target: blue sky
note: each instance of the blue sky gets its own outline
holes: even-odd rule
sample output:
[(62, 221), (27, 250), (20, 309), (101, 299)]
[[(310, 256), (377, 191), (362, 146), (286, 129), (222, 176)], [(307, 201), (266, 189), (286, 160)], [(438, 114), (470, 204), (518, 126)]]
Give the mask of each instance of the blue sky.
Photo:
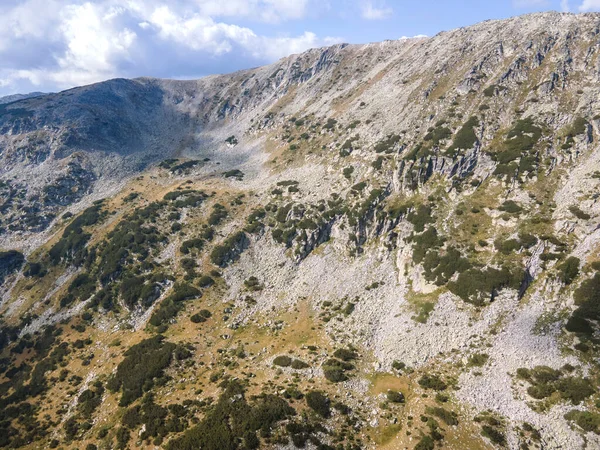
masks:
[(339, 42), (362, 43), (422, 35), (432, 36), (441, 31), (469, 25), (488, 19), (498, 19), (531, 12), (551, 10), (577, 12), (600, 11), (600, 0), (506, 0), (484, 1), (424, 0), (416, 1), (386, 0), (0, 0), (0, 95), (38, 90), (55, 91), (116, 77), (151, 76), (169, 78), (193, 78), (267, 64), (289, 54)]

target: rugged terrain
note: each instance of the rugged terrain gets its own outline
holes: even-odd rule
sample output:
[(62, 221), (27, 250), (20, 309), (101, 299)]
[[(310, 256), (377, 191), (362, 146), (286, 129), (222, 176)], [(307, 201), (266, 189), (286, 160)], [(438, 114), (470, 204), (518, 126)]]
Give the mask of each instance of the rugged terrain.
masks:
[(545, 13), (487, 22), (425, 38), (314, 49), (257, 69), (189, 81), (121, 79), (0, 104), (0, 283), (0, 446), (10, 448), (87, 448), (247, 449), (256, 448), (559, 449), (600, 448), (600, 253), (600, 15)]

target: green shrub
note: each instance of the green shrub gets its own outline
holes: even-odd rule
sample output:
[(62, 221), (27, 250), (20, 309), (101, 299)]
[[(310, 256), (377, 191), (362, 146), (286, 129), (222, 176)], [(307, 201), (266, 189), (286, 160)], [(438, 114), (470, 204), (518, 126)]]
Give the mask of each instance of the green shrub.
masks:
[(559, 380), (556, 384), (557, 389), (560, 393), (562, 398), (570, 401), (574, 404), (577, 405), (589, 397), (595, 394), (596, 390), (588, 379), (575, 377), (566, 377)]
[[(23, 265), (25, 261), (25, 257), (22, 253), (15, 250), (10, 250), (8, 251), (0, 252), (0, 283), (2, 283), (7, 275), (9, 275), (19, 270)], [(32, 263), (28, 264), (28, 274), (25, 276), (32, 276)], [(38, 275), (41, 271), (41, 267), (34, 275)]]
[(94, 225), (104, 218), (106, 214), (102, 212), (102, 203), (98, 203), (86, 209), (67, 226), (58, 242), (49, 250), (48, 254), (52, 263), (56, 265), (62, 261), (76, 265), (80, 265), (87, 254), (86, 246), (91, 236), (89, 233), (84, 232), (83, 228)]
[(375, 145), (374, 149), (376, 153), (383, 153), (383, 152), (387, 153), (392, 152), (394, 148), (400, 141), (400, 136), (395, 134), (390, 134), (386, 138)]
[(522, 152), (531, 150), (541, 137), (542, 133), (542, 129), (536, 126), (531, 118), (528, 118), (519, 120), (509, 132), (505, 141), (505, 146), (508, 151), (515, 150)]
[(348, 349), (341, 348), (334, 351), (333, 355), (334, 357), (339, 359), (343, 361), (350, 361), (355, 360), (358, 356), (356, 352), (352, 350)]
[(324, 377), (329, 381), (336, 383), (344, 381), (348, 379), (344, 371), (341, 367), (337, 366), (323, 366), (322, 369), (323, 369)]
[(432, 141), (432, 144), (435, 146), (439, 145), (441, 141), (449, 138), (453, 134), (449, 128), (440, 126), (436, 128), (423, 137), (425, 141)]
[(600, 435), (600, 414), (590, 411), (586, 411), (572, 410), (563, 416), (568, 420), (573, 421), (582, 429), (587, 432), (593, 432)]
[(420, 386), (426, 389), (430, 389), (440, 391), (447, 389), (447, 385), (439, 376), (434, 374), (430, 375), (425, 373), (418, 381)]
[(241, 253), (249, 246), (249, 240), (247, 236), (243, 231), (239, 231), (229, 237), (220, 245), (215, 246), (210, 255), (211, 262), (220, 267), (227, 267), (232, 262), (236, 261)]
[[(527, 388), (528, 394), (534, 398), (540, 400), (549, 397), (556, 392), (560, 393), (561, 398), (577, 405), (596, 392), (595, 388), (588, 379), (571, 376), (567, 376), (560, 370), (553, 369), (546, 366), (537, 366), (531, 370), (521, 369), (517, 370), (517, 376), (522, 379), (526, 380), (532, 385)], [(569, 366), (562, 369), (568, 372)]]
[(180, 247), (180, 249), (181, 253), (186, 254), (186, 255), (190, 253), (191, 249), (195, 249), (199, 251), (203, 250), (205, 240), (202, 238), (194, 238), (196, 239), (192, 239), (184, 241)]
[(407, 220), (414, 225), (415, 232), (420, 233), (424, 231), (425, 225), (434, 222), (432, 215), (431, 216), (432, 211), (431, 207), (426, 205), (420, 204), (418, 207), (407, 215)]
[(523, 269), (515, 269), (511, 270), (506, 267), (502, 267), (501, 269), (489, 268), (484, 269), (472, 268), (464, 272), (460, 273), (456, 281), (448, 283), (448, 287), (450, 291), (464, 300), (476, 304), (481, 304), (486, 300), (492, 300), (499, 290), (506, 288), (519, 289), (525, 276)]
[(441, 407), (427, 407), (426, 412), (439, 418), (447, 424), (447, 425), (454, 426), (458, 425), (459, 422), (457, 418), (456, 413), (449, 411)]
[(496, 249), (506, 255), (511, 253), (521, 248), (521, 244), (518, 240), (514, 239), (510, 239), (505, 241), (499, 238), (495, 241), (494, 245)]
[(334, 129), (338, 121), (332, 118), (329, 118), (326, 123), (323, 127), (328, 130)]
[(201, 296), (201, 291), (194, 287), (184, 282), (179, 282), (174, 284), (171, 295), (170, 295), (162, 301), (154, 311), (149, 320), (150, 324), (157, 327), (163, 325), (165, 325), (183, 309), (184, 305), (184, 301)]
[(559, 279), (566, 285), (570, 285), (579, 274), (579, 268), (580, 262), (579, 258), (575, 257), (569, 257), (566, 261), (557, 267), (558, 271)]
[(331, 408), (331, 403), (329, 399), (321, 392), (317, 391), (310, 391), (305, 396), (308, 407), (324, 418), (328, 418), (330, 416)]
[(453, 142), (447, 151), (451, 154), (455, 154), (459, 150), (467, 150), (473, 148), (477, 141), (477, 137), (473, 129), (478, 126), (479, 122), (477, 117), (474, 116), (470, 118), (456, 134)]
[(489, 357), (489, 355), (482, 353), (476, 353), (471, 355), (470, 354), (467, 365), (470, 367), (482, 367), (488, 361)]
[(91, 387), (83, 391), (79, 396), (77, 400), (77, 408), (84, 418), (90, 418), (95, 410), (99, 407), (102, 402), (102, 398), (104, 391), (104, 387), (100, 381), (94, 383)]
[(506, 200), (498, 209), (501, 211), (508, 212), (506, 213), (513, 214), (517, 214), (521, 212), (523, 210), (522, 207), (515, 202), (511, 200)]
[(593, 329), (589, 321), (598, 322), (600, 319), (600, 273), (596, 273), (593, 278), (584, 281), (574, 293), (574, 297), (577, 308), (573, 313), (566, 326), (568, 331), (589, 334), (593, 334)]
[(329, 381), (337, 383), (348, 379), (346, 373), (354, 369), (354, 366), (348, 362), (343, 361), (335, 359), (328, 359), (322, 364), (322, 368), (324, 373), (325, 378)]
[(172, 440), (165, 446), (166, 450), (184, 450), (188, 449), (219, 450), (228, 450), (257, 448), (256, 432), (261, 429), (268, 435), (271, 429), (275, 427), (277, 423), (290, 418), (296, 413), (284, 399), (273, 395), (263, 394), (256, 397), (251, 404), (247, 403), (243, 386), (236, 380), (227, 380), (220, 384), (224, 390), (216, 403), (207, 410), (203, 418), (194, 426), (183, 433), (183, 435)]
[(386, 396), (387, 400), (392, 403), (404, 403), (405, 401), (405, 396), (400, 392), (393, 390), (388, 390)]
[(570, 129), (570, 133), (575, 136), (580, 135), (586, 133), (589, 122), (585, 119), (582, 117), (577, 117), (572, 124)]
[(424, 435), (416, 445), (414, 449), (415, 450), (434, 450), (435, 448), (435, 442), (433, 438), (429, 435)]
[(213, 205), (213, 209), (207, 220), (208, 224), (212, 226), (219, 225), (228, 215), (228, 213), (224, 206), (218, 203)]
[(481, 434), (492, 442), (500, 446), (504, 446), (506, 442), (506, 437), (502, 432), (495, 428), (488, 425), (484, 425), (481, 430)]
[(273, 363), (275, 365), (283, 367), (288, 367), (290, 366), (292, 362), (292, 358), (286, 355), (281, 355), (274, 358)]
[(584, 220), (588, 220), (592, 217), (590, 215), (582, 211), (578, 206), (574, 205), (573, 205), (569, 207), (569, 211), (575, 216), (579, 219)]
[(255, 276), (250, 277), (244, 281), (244, 285), (248, 290), (253, 292), (260, 291), (264, 289), (264, 287), (260, 282)]
[(392, 368), (396, 370), (401, 371), (405, 369), (406, 368), (406, 364), (402, 362), (398, 361), (394, 361), (392, 364)]
[(203, 316), (200, 314), (196, 313), (191, 316), (190, 319), (192, 322), (197, 324), (206, 322), (207, 319)]
[(235, 169), (224, 172), (223, 175), (226, 178), (234, 178), (240, 181), (244, 178), (244, 173), (238, 169)]
[(127, 406), (142, 395), (143, 390), (147, 390), (153, 386), (156, 379), (162, 377), (166, 368), (170, 365), (177, 346), (172, 343), (165, 341), (162, 335), (157, 336), (144, 340), (128, 349), (124, 354), (125, 358), (117, 367), (116, 371), (108, 381), (107, 386), (111, 391), (122, 391), (119, 406)]
[(293, 369), (298, 370), (306, 369), (306, 368), (310, 367), (307, 363), (298, 359), (294, 359), (291, 363), (290, 367)]
[(492, 85), (484, 89), (483, 93), (485, 97), (493, 97), (495, 94), (497, 86), (496, 85)]
[(215, 282), (213, 278), (207, 275), (202, 275), (198, 280), (198, 285), (202, 288), (207, 288), (213, 285)]

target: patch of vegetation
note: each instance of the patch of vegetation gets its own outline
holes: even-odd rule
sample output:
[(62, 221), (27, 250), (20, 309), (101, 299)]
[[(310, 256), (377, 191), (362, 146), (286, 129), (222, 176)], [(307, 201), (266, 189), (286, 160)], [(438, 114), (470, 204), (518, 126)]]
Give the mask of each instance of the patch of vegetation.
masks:
[(507, 89), (506, 87), (494, 84), (492, 85), (491, 85), (485, 89), (484, 89), (483, 93), (485, 97), (492, 97), (498, 94), (498, 92), (503, 91)]
[(419, 385), (424, 388), (433, 390), (440, 391), (446, 390), (448, 386), (438, 375), (434, 374), (424, 374), (418, 381)]
[(184, 282), (178, 282), (173, 285), (172, 293), (159, 304), (152, 314), (149, 321), (151, 325), (158, 327), (165, 326), (183, 309), (185, 301), (190, 299), (199, 297), (202, 294), (200, 290)]
[(504, 433), (496, 428), (489, 425), (483, 425), (481, 430), (481, 434), (495, 444), (502, 446), (506, 445), (506, 438)]
[(412, 318), (416, 321), (420, 323), (425, 324), (427, 321), (431, 312), (433, 312), (435, 305), (433, 302), (423, 302), (418, 304), (418, 314)]
[(307, 368), (310, 367), (307, 363), (303, 361), (298, 359), (294, 359), (291, 363), (290, 366), (292, 369), (297, 370), (302, 370)]
[(228, 215), (226, 208), (222, 205), (218, 203), (213, 205), (213, 210), (209, 216), (207, 221), (209, 225), (214, 226), (219, 225)]
[(467, 150), (473, 148), (478, 141), (477, 137), (474, 130), (475, 127), (479, 126), (479, 121), (476, 116), (472, 116), (455, 135), (452, 145), (449, 148), (447, 152), (452, 155), (456, 155), (459, 150)]
[(405, 396), (401, 392), (393, 390), (388, 390), (386, 396), (387, 400), (392, 403), (404, 403), (405, 401)]
[(90, 418), (95, 410), (99, 407), (102, 402), (103, 392), (104, 394), (104, 388), (102, 382), (98, 381), (95, 381), (90, 388), (83, 391), (79, 396), (77, 400), (77, 408), (84, 418)]
[(441, 407), (427, 407), (426, 412), (439, 418), (448, 425), (453, 426), (458, 425), (459, 421), (458, 421), (456, 413), (447, 410)]
[(511, 269), (504, 267), (497, 269), (488, 267), (484, 269), (476, 268), (472, 268), (460, 273), (457, 279), (448, 283), (448, 287), (450, 291), (464, 300), (473, 304), (480, 305), (487, 301), (492, 301), (501, 289), (508, 288), (518, 290), (521, 286), (525, 276), (523, 269)]
[(343, 174), (345, 178), (350, 179), (352, 175), (354, 172), (354, 167), (352, 166), (350, 166), (343, 169)]
[(569, 211), (576, 217), (581, 220), (588, 220), (592, 217), (591, 216), (583, 211), (577, 206), (573, 205), (569, 207)]
[(442, 126), (438, 126), (427, 133), (424, 137), (424, 141), (431, 141), (433, 146), (438, 146), (443, 141), (451, 137), (452, 133), (450, 129), (446, 127)]
[(319, 415), (324, 418), (330, 417), (331, 411), (331, 402), (327, 396), (323, 393), (319, 391), (309, 391), (305, 397), (307, 406), (313, 410)]
[(538, 158), (533, 149), (542, 136), (542, 129), (536, 125), (531, 118), (525, 118), (517, 121), (513, 127), (508, 133), (504, 141), (502, 149), (491, 154), (492, 158), (499, 163), (494, 173), (501, 176), (505, 175), (509, 176), (513, 176), (517, 173), (532, 173), (537, 168), (538, 162)]
[(511, 200), (506, 200), (498, 209), (501, 211), (508, 212), (506, 213), (513, 214), (518, 214), (523, 211), (523, 208), (515, 202)]
[(566, 420), (572, 421), (583, 430), (586, 432), (593, 432), (600, 435), (600, 414), (594, 412), (588, 411), (573, 410), (564, 415)]
[(282, 355), (275, 357), (273, 361), (273, 364), (281, 367), (288, 367), (290, 366), (292, 362), (292, 358), (286, 355)]
[(571, 332), (592, 335), (594, 330), (590, 322), (597, 323), (600, 319), (600, 273), (596, 273), (592, 278), (584, 281), (574, 293), (574, 297), (577, 308), (567, 322), (565, 328)]
[(485, 365), (489, 359), (489, 355), (484, 353), (476, 353), (471, 355), (470, 354), (467, 364), (468, 367), (481, 367)]
[(234, 178), (240, 181), (244, 178), (244, 173), (238, 169), (235, 169), (224, 172), (223, 175), (226, 178)]
[(84, 227), (88, 227), (96, 224), (102, 220), (105, 216), (102, 210), (102, 203), (100, 202), (86, 209), (67, 226), (58, 242), (50, 249), (48, 253), (51, 263), (55, 265), (61, 262), (65, 262), (78, 266), (82, 264), (87, 254), (86, 246), (91, 236), (90, 234), (84, 231)]
[(329, 130), (333, 130), (335, 127), (338, 121), (332, 118), (329, 118), (323, 127), (324, 129)]
[(587, 132), (587, 128), (589, 124), (589, 123), (585, 118), (578, 116), (580, 117), (576, 117), (570, 128), (569, 133), (570, 134), (574, 136), (585, 134)]
[(432, 208), (427, 205), (419, 204), (416, 208), (409, 213), (406, 217), (409, 222), (413, 224), (415, 232), (420, 233), (424, 231), (426, 225), (434, 222), (432, 215)]
[(517, 376), (521, 379), (525, 380), (531, 384), (527, 390), (528, 394), (535, 399), (540, 400), (550, 397), (555, 392), (559, 394), (562, 399), (577, 405), (595, 393), (596, 390), (588, 378), (580, 378), (565, 374), (565, 371), (553, 369), (547, 366), (537, 366), (532, 369), (518, 369)]
[(238, 231), (229, 237), (220, 245), (215, 246), (210, 255), (211, 262), (220, 267), (226, 267), (231, 263), (237, 260), (242, 252), (249, 246), (249, 240), (246, 234), (242, 231)]
[(170, 168), (170, 172), (174, 174), (181, 174), (189, 172), (190, 170), (203, 164), (203, 161), (197, 160), (189, 160), (182, 163), (175, 165)]
[[(14, 250), (0, 252), (0, 284), (4, 281), (5, 277), (21, 269), (25, 261), (25, 257), (21, 252)], [(28, 266), (31, 268), (31, 265)]]
[(200, 448), (204, 450), (223, 450), (256, 449), (262, 445), (256, 433), (260, 430), (260, 435), (264, 438), (269, 438), (278, 423), (295, 415), (295, 410), (283, 399), (273, 395), (265, 394), (253, 397), (252, 403), (248, 403), (245, 397), (245, 388), (238, 380), (225, 380), (221, 385), (223, 391), (218, 400), (206, 413), (199, 423), (186, 431), (182, 436), (172, 440), (165, 446), (166, 450), (192, 450)]
[(327, 380), (335, 383), (344, 381), (348, 379), (348, 372), (354, 370), (354, 365), (347, 360), (343, 360), (331, 358), (322, 363), (322, 367), (324, 375)]
[(108, 379), (107, 388), (114, 392), (121, 391), (120, 406), (126, 406), (142, 396), (144, 390), (148, 390), (160, 379), (164, 377), (164, 370), (169, 366), (176, 355), (180, 358), (191, 356), (188, 351), (172, 343), (166, 341), (162, 335), (157, 336), (144, 340), (128, 349), (124, 354), (125, 358), (117, 367), (116, 372)]
[(579, 268), (580, 262), (579, 258), (575, 257), (569, 257), (561, 264), (557, 267), (559, 279), (566, 285), (570, 285), (575, 279), (579, 274)]

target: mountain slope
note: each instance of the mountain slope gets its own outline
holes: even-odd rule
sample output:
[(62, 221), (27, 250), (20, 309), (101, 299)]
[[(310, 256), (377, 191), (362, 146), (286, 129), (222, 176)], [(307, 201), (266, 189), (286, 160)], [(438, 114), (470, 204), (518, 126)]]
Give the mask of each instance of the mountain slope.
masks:
[(261, 68), (191, 81), (144, 79), (111, 81), (7, 104), (0, 110), (3, 247), (0, 259), (2, 290), (1, 446), (88, 448), (340, 448), (597, 448), (600, 444), (598, 340), (600, 149), (597, 144), (600, 131), (600, 15), (545, 13), (487, 22), (428, 38), (314, 49)]
[(22, 94), (14, 94), (1, 97), (0, 98), (0, 104), (3, 104), (10, 103), (28, 98), (35, 97), (43, 95), (46, 95), (42, 92), (30, 92), (32, 93)]

